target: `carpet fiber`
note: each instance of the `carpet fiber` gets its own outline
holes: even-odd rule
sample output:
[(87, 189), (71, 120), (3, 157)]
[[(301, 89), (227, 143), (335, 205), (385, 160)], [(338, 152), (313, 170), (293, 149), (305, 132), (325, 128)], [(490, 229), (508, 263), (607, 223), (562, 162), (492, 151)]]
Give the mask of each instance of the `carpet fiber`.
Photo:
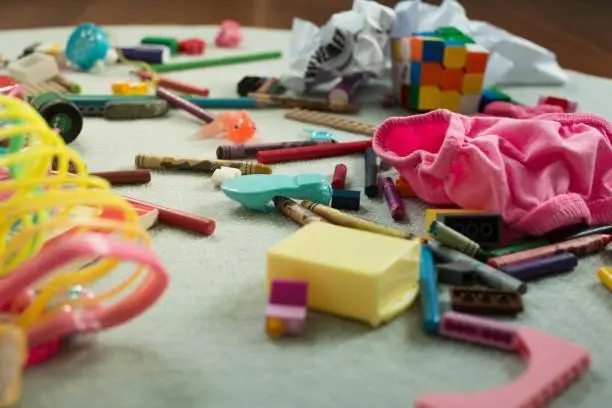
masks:
[[(484, 390), (506, 383), (521, 373), (523, 364), (516, 356), (425, 335), (421, 328), (418, 304), (389, 324), (375, 330), (361, 324), (312, 312), (306, 337), (293, 341), (270, 341), (263, 332), (265, 297), (265, 250), (297, 230), (297, 225), (277, 214), (249, 212), (214, 189), (208, 176), (155, 173), (151, 185), (116, 189), (123, 194), (213, 218), (218, 224), (214, 236), (203, 238), (163, 226), (152, 228), (155, 249), (171, 275), (171, 285), (162, 299), (148, 313), (124, 326), (97, 336), (46, 364), (27, 371), (21, 407), (35, 408), (52, 407), (112, 407), (309, 408), (371, 408), (375, 406), (405, 408), (427, 390), (458, 391)], [(612, 262), (608, 253), (584, 259), (574, 272), (532, 283), (524, 300), (526, 310), (515, 323), (535, 327), (587, 347), (592, 353), (592, 368), (549, 406), (556, 408), (607, 407), (612, 396), (612, 354), (606, 349), (612, 334), (612, 296), (594, 276), (598, 265)], [(197, 141), (190, 137), (199, 127), (197, 120), (175, 111), (166, 119), (114, 123), (100, 119), (86, 119), (81, 136), (70, 146), (82, 154), (91, 171), (132, 168), (135, 154), (143, 153), (213, 158), (218, 141)], [(508, 92), (524, 103), (535, 103), (539, 94), (557, 94), (579, 101), (581, 111), (601, 113), (612, 119), (609, 97), (612, 93), (612, 81), (570, 72), (571, 83), (562, 88), (518, 88)], [(244, 75), (280, 75), (286, 64), (280, 60), (170, 74), (175, 78), (211, 88), (211, 96), (233, 97), (237, 81)], [(251, 113), (260, 131), (254, 142), (296, 140), (306, 125), (282, 119), (283, 110), (262, 110)], [(275, 173), (319, 172), (330, 177), (336, 162), (346, 162), (351, 188), (363, 188), (363, 160), (358, 156), (274, 165)], [(214, 29), (191, 27), (117, 27), (110, 30), (122, 45), (132, 45), (147, 35), (214, 38)], [(65, 41), (69, 29), (43, 29), (23, 31), (6, 31), (0, 34), (3, 51), (10, 57), (34, 41)], [(132, 80), (126, 68), (115, 68), (101, 75), (72, 74), (68, 77), (83, 85), (85, 95), (109, 93), (112, 80)], [(284, 31), (248, 30), (243, 52), (285, 49), (290, 35)], [(373, 102), (358, 117), (375, 125), (396, 111), (383, 111), (376, 106), (382, 88), (373, 86), (366, 98)], [(384, 202), (363, 197), (361, 215), (391, 226), (392, 222)], [(412, 232), (421, 232), (424, 206), (416, 200), (408, 202)], [(338, 141), (361, 140), (365, 137), (334, 131)], [(210, 57), (240, 52), (211, 49)]]

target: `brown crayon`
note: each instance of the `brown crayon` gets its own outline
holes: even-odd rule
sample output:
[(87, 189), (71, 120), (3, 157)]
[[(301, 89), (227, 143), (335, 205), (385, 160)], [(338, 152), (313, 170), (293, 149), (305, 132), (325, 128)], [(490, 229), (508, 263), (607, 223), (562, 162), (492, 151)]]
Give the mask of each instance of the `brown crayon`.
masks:
[(498, 269), (510, 264), (553, 255), (559, 252), (565, 251), (572, 253), (578, 257), (583, 256), (603, 250), (612, 239), (612, 235), (602, 234), (596, 234), (583, 237), (531, 249), (491, 258), (487, 259), (488, 264)]
[(164, 170), (178, 170), (196, 172), (200, 172), (212, 174), (213, 172), (221, 167), (229, 167), (239, 169), (243, 174), (271, 174), (272, 170), (269, 166), (257, 163), (238, 162), (218, 160), (204, 160), (192, 158), (188, 158), (167, 156), (137, 155), (135, 159), (135, 163), (138, 168)]
[(276, 106), (288, 109), (298, 108), (316, 111), (344, 113), (355, 113), (359, 111), (360, 106), (349, 103), (342, 103), (332, 102), (322, 99), (299, 97), (293, 97), (282, 95), (273, 95), (255, 92), (253, 93), (249, 93), (248, 96), (257, 100), (259, 104), (264, 106), (269, 105)]
[(142, 169), (131, 170), (107, 171), (95, 172), (91, 172), (90, 175), (99, 177), (105, 179), (112, 185), (125, 185), (142, 184), (150, 182), (151, 178), (150, 170)]
[(326, 222), (325, 220), (314, 213), (302, 207), (294, 200), (280, 196), (276, 196), (273, 200), (276, 209), (283, 214), (294, 221), (303, 226), (313, 222)]

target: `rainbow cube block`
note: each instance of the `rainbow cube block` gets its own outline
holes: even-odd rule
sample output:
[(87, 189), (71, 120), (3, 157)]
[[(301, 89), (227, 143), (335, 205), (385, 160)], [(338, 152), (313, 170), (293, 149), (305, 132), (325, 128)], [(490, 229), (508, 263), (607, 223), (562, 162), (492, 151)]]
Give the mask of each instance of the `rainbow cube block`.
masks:
[(484, 84), (484, 78), (489, 57), (489, 52), (455, 27), (442, 27), (434, 32), (415, 33), (408, 37), (392, 39), (391, 44), (394, 77), (393, 86), (395, 95), (404, 107), (413, 111), (421, 112), (439, 109), (446, 109), (457, 112), (469, 114), (478, 112)]

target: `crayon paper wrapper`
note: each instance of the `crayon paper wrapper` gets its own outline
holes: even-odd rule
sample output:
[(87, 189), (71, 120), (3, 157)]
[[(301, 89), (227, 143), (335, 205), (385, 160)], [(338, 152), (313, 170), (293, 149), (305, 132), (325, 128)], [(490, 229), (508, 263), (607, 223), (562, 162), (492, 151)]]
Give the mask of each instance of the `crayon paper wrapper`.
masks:
[(390, 34), (395, 22), (395, 14), (393, 10), (373, 1), (355, 0), (351, 10), (334, 14), (326, 24), (320, 28), (310, 22), (294, 18), (289, 52), (289, 67), (282, 79), (283, 85), (294, 92), (301, 93), (319, 84), (325, 83), (343, 76), (359, 73), (369, 73), (375, 76), (380, 75), (387, 66), (386, 51)]

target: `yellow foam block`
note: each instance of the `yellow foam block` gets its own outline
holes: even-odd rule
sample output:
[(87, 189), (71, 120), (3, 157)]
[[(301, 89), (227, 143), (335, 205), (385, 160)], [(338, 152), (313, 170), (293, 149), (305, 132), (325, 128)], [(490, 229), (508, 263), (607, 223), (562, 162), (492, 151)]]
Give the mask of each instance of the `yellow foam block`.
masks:
[(441, 105), (441, 94), (440, 89), (436, 86), (421, 86), (419, 89), (418, 110), (431, 110), (440, 109)]
[(480, 210), (458, 209), (427, 209), (425, 212), (425, 223), (424, 227), (428, 237), (429, 236), (428, 232), (431, 225), (437, 218), (438, 214), (473, 214), (484, 213)]
[(420, 243), (418, 239), (408, 240), (318, 222), (304, 226), (290, 237), (280, 242), (267, 251), (267, 283), (269, 289), (272, 279), (293, 279), (308, 281), (308, 307), (323, 312), (364, 321), (375, 327), (392, 319), (411, 305), (418, 294)]
[(447, 109), (454, 112), (460, 112), (461, 106), (462, 95), (458, 92), (454, 91), (441, 91), (441, 109)]

